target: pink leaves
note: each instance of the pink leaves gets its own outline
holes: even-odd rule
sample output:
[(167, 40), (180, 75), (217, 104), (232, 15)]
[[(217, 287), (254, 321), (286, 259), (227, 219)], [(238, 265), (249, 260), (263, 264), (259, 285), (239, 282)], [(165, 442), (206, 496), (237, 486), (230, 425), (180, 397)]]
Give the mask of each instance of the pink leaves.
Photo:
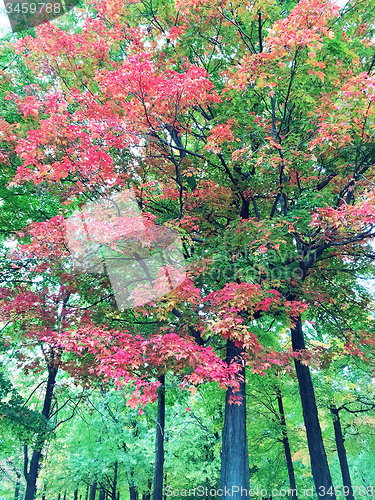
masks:
[[(114, 381), (117, 387), (129, 384), (135, 384), (136, 388), (127, 404), (132, 407), (136, 407), (139, 403), (143, 407), (148, 402), (155, 401), (158, 383), (148, 380), (159, 370), (165, 372), (169, 370), (183, 375), (182, 388), (192, 384), (196, 385), (206, 381), (217, 381), (222, 388), (230, 386), (237, 390), (238, 382), (235, 376), (241, 367), (236, 363), (232, 363), (228, 366), (210, 347), (201, 347), (189, 338), (184, 338), (174, 333), (156, 334), (146, 338), (138, 335), (134, 336), (127, 332), (108, 330), (103, 330), (92, 325), (72, 331), (64, 331), (60, 336), (52, 332), (44, 339), (64, 347), (67, 351), (72, 350), (78, 353), (85, 349), (94, 355), (97, 363), (95, 370), (96, 374), (103, 374)], [(135, 371), (143, 372), (143, 376), (136, 375)]]
[(260, 310), (266, 311), (270, 308), (272, 304), (277, 305), (279, 302), (280, 293), (275, 290), (263, 290), (261, 285), (245, 283), (238, 284), (236, 283), (228, 283), (220, 290), (211, 293), (205, 298), (205, 302), (210, 302), (211, 306), (217, 310), (226, 313), (232, 313), (236, 314), (242, 310), (245, 310), (250, 312)]
[(343, 204), (338, 208), (329, 207), (318, 208), (316, 212), (312, 216), (310, 227), (319, 227), (325, 230), (325, 238), (329, 239), (334, 236), (337, 238), (336, 231), (340, 233), (341, 239), (348, 237), (352, 234), (364, 231), (370, 225), (375, 224), (375, 189), (369, 191), (353, 205)]
[(233, 120), (229, 120), (224, 124), (215, 126), (211, 131), (210, 135), (208, 136), (207, 143), (204, 149), (217, 153), (221, 151), (221, 145), (225, 142), (231, 142), (235, 139), (231, 128), (233, 125)]
[[(95, 133), (89, 133), (79, 124), (74, 122), (79, 120), (79, 116), (70, 116), (63, 113), (55, 115), (53, 110), (45, 109), (51, 113), (48, 118), (40, 121), (40, 129), (29, 129), (26, 138), (19, 138), (16, 151), (23, 160), (23, 164), (17, 170), (17, 174), (11, 184), (19, 184), (23, 182), (32, 180), (35, 184), (46, 182), (50, 183), (59, 182), (70, 174), (77, 176), (76, 180), (82, 179), (87, 184), (101, 184), (105, 182), (110, 185), (117, 181), (118, 176), (115, 172), (113, 161), (107, 151), (108, 147), (97, 144), (97, 137), (101, 138), (105, 144), (111, 144), (114, 136), (107, 126), (96, 138)], [(80, 190), (78, 182), (74, 189), (75, 191)]]
[(322, 45), (322, 36), (332, 37), (330, 30), (328, 26), (328, 21), (338, 15), (339, 7), (332, 2), (325, 0), (300, 0), (292, 10), (287, 18), (277, 21), (274, 25), (266, 40), (266, 44), (270, 49), (271, 53), (276, 53), (280, 56), (286, 54), (288, 49), (293, 50), (300, 46), (307, 46), (319, 50)]
[(129, 98), (128, 102), (125, 107), (125, 111), (129, 124), (129, 129), (135, 127), (147, 128), (151, 125), (156, 128), (160, 128), (160, 118), (165, 122), (174, 123), (177, 109), (179, 113), (183, 113), (192, 106), (198, 103), (202, 105), (220, 101), (206, 72), (203, 68), (185, 63), (185, 72), (179, 73), (168, 68), (161, 72), (152, 61), (152, 54), (143, 52), (128, 58), (117, 71), (104, 72), (96, 77), (106, 98), (112, 100)]
[(308, 309), (308, 305), (304, 302), (300, 301), (285, 301), (284, 305), (287, 312), (292, 318), (297, 318), (304, 312)]

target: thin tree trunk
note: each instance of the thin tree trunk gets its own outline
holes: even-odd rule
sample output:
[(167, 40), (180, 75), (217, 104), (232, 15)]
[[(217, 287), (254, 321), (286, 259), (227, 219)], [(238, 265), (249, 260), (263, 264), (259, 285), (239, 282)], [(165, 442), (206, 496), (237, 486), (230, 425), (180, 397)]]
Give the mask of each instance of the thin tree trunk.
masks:
[(154, 477), (153, 496), (153, 500), (162, 500), (163, 488), (163, 478), (164, 456), (164, 441), (165, 419), (165, 376), (161, 375), (157, 380), (162, 384), (158, 389), (158, 402), (157, 423), (155, 447), (155, 462)]
[(88, 500), (89, 493), (89, 489), (90, 487), (88, 483), (87, 485), (85, 499), (86, 500)]
[[(226, 392), (224, 426), (222, 434), (221, 475), (220, 487), (223, 491), (223, 494), (226, 498), (230, 494), (232, 500), (243, 500), (243, 496), (247, 494), (250, 488), (249, 465), (246, 426), (246, 402), (245, 379), (245, 368), (244, 366), (239, 374), (240, 378), (240, 388), (238, 392), (233, 393), (232, 388), (228, 388)], [(241, 354), (241, 350), (232, 340), (228, 339), (227, 344), (227, 351), (226, 362), (229, 363)], [(241, 404), (230, 404), (230, 396), (241, 396)], [(246, 494), (242, 491), (246, 489)]]
[(129, 484), (129, 494), (130, 500), (138, 500), (138, 492), (135, 487), (134, 484)]
[(97, 487), (97, 481), (93, 481), (90, 488), (89, 500), (95, 500), (96, 491)]
[(74, 500), (78, 500), (78, 490), (77, 488), (74, 492)]
[(130, 500), (138, 500), (138, 492), (135, 486), (134, 481), (134, 470), (135, 469), (131, 468), (130, 473), (130, 480), (128, 477), (129, 493)]
[[(312, 474), (316, 490), (320, 500), (335, 500), (335, 496), (331, 477), (321, 431), (313, 386), (309, 366), (303, 365), (299, 359), (294, 360), (297, 376), (305, 426), (310, 457)], [(305, 349), (305, 344), (300, 316), (295, 326), (291, 331), (293, 351)]]
[(114, 465), (114, 476), (112, 490), (111, 498), (112, 500), (116, 500), (117, 479), (118, 467), (118, 462), (116, 461)]
[(341, 424), (339, 416), (339, 410), (333, 406), (331, 406), (331, 411), (333, 418), (334, 429), (336, 445), (342, 476), (343, 481), (343, 485), (349, 488), (349, 492), (347, 496), (346, 495), (347, 500), (354, 500), (354, 498), (349, 468), (347, 460), (346, 450), (344, 444), (344, 440), (342, 432)]
[(146, 492), (143, 492), (142, 496), (142, 500), (150, 500), (151, 498), (151, 497), (152, 480), (148, 479), (148, 488)]
[[(44, 430), (39, 436), (30, 462), (29, 471), (28, 467), (27, 446), (26, 448), (24, 468), (26, 484), (25, 500), (34, 500), (37, 489), (37, 482), (42, 456), (42, 449), (47, 437), (47, 432)], [(55, 385), (58, 368), (53, 364), (48, 364), (48, 377), (42, 412), (42, 414), (48, 421), (50, 411), (53, 393)]]
[(17, 471), (16, 472), (16, 477), (15, 494), (15, 500), (19, 500), (20, 491), (21, 481), (21, 472)]
[(292, 493), (292, 497), (296, 499), (298, 498), (297, 493), (293, 464), (291, 454), (290, 446), (288, 437), (284, 410), (282, 397), (280, 389), (276, 386), (276, 392), (278, 404), (281, 425), (282, 429), (282, 438), (287, 465), (290, 486)]

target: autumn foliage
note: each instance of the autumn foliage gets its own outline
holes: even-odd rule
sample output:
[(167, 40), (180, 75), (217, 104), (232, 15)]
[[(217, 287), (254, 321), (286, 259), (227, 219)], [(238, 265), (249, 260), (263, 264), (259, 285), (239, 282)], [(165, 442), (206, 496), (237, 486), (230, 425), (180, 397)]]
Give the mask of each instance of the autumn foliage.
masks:
[[(355, 303), (355, 274), (360, 267), (371, 270), (369, 243), (375, 234), (374, 145), (374, 29), (364, 21), (371, 14), (370, 2), (364, 1), (362, 15), (354, 6), (342, 8), (327, 0), (303, 0), (297, 2), (191, 0), (161, 3), (154, 11), (145, 1), (92, 1), (90, 13), (82, 11), (81, 28), (65, 30), (58, 23), (39, 26), (36, 37), (21, 37), (13, 48), (42, 83), (26, 87), (23, 95), (7, 93), (21, 119), (21, 126), (0, 121), (3, 164), (17, 166), (8, 189), (29, 183), (59, 200), (59, 212), (43, 221), (33, 221), (16, 235), (19, 245), (10, 256), (15, 273), (32, 278), (43, 272), (47, 277), (39, 291), (27, 284), (2, 289), (2, 321), (21, 319), (25, 331), (46, 343), (80, 355), (89, 353), (95, 360), (92, 371), (117, 385), (134, 384), (135, 392), (129, 391), (129, 405), (156, 400), (157, 377), (170, 371), (181, 378), (181, 387), (214, 381), (237, 392), (243, 365), (260, 374), (282, 367), (291, 373), (296, 359), (306, 366), (314, 360), (318, 366), (337, 355), (355, 354), (369, 360), (373, 341), (363, 304), (371, 303), (365, 292)], [(94, 274), (74, 268), (66, 222), (89, 201), (104, 199), (131, 189), (150, 234), (158, 228), (173, 228), (182, 240), (186, 270), (184, 283), (128, 312), (117, 310), (107, 273)], [(278, 332), (297, 328), (300, 318), (312, 321), (318, 308), (330, 311), (342, 307), (344, 288), (349, 290), (362, 329), (353, 318), (334, 332), (330, 354), (322, 346), (302, 348), (280, 340)], [(122, 238), (136, 238), (134, 228), (119, 217), (113, 224), (93, 227), (99, 247)], [(229, 339), (241, 350), (234, 360), (224, 360), (223, 347)]]

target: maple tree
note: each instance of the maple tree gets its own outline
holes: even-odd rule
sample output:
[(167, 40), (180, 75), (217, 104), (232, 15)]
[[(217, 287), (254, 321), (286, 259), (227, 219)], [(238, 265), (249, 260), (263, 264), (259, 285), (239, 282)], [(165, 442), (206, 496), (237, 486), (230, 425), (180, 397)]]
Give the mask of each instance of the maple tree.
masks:
[[(365, 316), (372, 298), (347, 277), (362, 269), (366, 275), (372, 272), (370, 240), (374, 237), (375, 208), (373, 144), (374, 56), (372, 1), (350, 2), (342, 8), (326, 0), (291, 2), (239, 2), (192, 0), (181, 2), (118, 2), (94, 1), (82, 16), (80, 28), (65, 30), (49, 23), (38, 28), (36, 37), (27, 36), (14, 43), (16, 53), (43, 84), (33, 83), (22, 93), (11, 87), (5, 97), (22, 118), (22, 125), (1, 120), (2, 160), (8, 167), (17, 158), (17, 168), (8, 189), (33, 186), (60, 204), (53, 217), (33, 221), (16, 235), (20, 245), (12, 255), (14, 270), (21, 269), (22, 278), (47, 274), (58, 290), (39, 295), (29, 283), (2, 288), (5, 321), (29, 311), (43, 321), (27, 332), (54, 347), (95, 357), (96, 371), (120, 386), (134, 382), (137, 389), (127, 398), (130, 406), (156, 401), (157, 389), (168, 371), (180, 376), (182, 387), (211, 380), (227, 388), (221, 462), (221, 488), (249, 487), (249, 463), (246, 424), (246, 367), (260, 376), (274, 365), (293, 373), (293, 363), (298, 381), (315, 491), (325, 491), (321, 498), (332, 498), (332, 480), (322, 435), (309, 364), (330, 361), (321, 345), (307, 350), (303, 321), (314, 318), (316, 308), (337, 321), (340, 307), (349, 318), (351, 306), (361, 320), (330, 332), (337, 342), (336, 355), (348, 353), (364, 358), (374, 345), (373, 333)], [(116, 310), (109, 275), (74, 270), (66, 229), (67, 221), (89, 201), (104, 200), (128, 189), (133, 190), (145, 225), (153, 235), (158, 228), (173, 227), (182, 238), (187, 279), (162, 296), (156, 293), (134, 310)], [(127, 256), (121, 237), (136, 238), (137, 227), (120, 219), (107, 229), (113, 250)], [(161, 499), (164, 454), (160, 455), (154, 483), (154, 500)], [(158, 290), (174, 267), (165, 266), (158, 280), (151, 280), (147, 293)], [(281, 328), (290, 332), (291, 345), (283, 349), (277, 335)], [(60, 301), (61, 325), (54, 324)], [(96, 243), (102, 247), (109, 243), (97, 236)]]

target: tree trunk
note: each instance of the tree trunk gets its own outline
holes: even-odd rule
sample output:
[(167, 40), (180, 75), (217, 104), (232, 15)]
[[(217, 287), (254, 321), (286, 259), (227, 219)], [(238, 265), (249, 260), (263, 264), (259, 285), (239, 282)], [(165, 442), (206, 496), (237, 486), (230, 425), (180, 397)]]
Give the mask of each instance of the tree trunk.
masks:
[[(247, 443), (246, 422), (246, 402), (245, 379), (245, 368), (244, 366), (239, 374), (240, 378), (240, 390), (234, 394), (232, 389), (228, 388), (226, 392), (224, 426), (222, 436), (221, 469), (221, 476), (220, 487), (223, 491), (224, 498), (230, 494), (232, 500), (243, 500), (243, 496), (248, 494), (250, 488), (248, 447)], [(235, 346), (234, 342), (228, 338), (227, 345), (227, 353), (226, 360), (227, 364), (241, 354), (241, 349)], [(231, 395), (237, 396), (241, 396), (242, 400), (240, 405), (228, 403)]]
[(142, 500), (149, 500), (151, 499), (151, 495), (152, 481), (150, 478), (148, 481), (148, 487), (147, 491), (144, 491), (142, 495)]
[(138, 492), (135, 487), (134, 484), (129, 484), (129, 494), (130, 500), (138, 500)]
[(77, 488), (74, 492), (74, 500), (78, 500), (78, 490)]
[(339, 410), (332, 406), (331, 407), (331, 411), (333, 418), (334, 429), (336, 446), (339, 459), (343, 482), (344, 486), (348, 487), (349, 491), (347, 497), (346, 495), (347, 500), (354, 500), (354, 498), (349, 468), (347, 460), (346, 450), (344, 444), (344, 440), (342, 432), (341, 424), (339, 416)]
[(282, 396), (279, 388), (277, 386), (276, 390), (279, 412), (280, 417), (280, 421), (282, 428), (282, 438), (287, 465), (290, 487), (292, 494), (291, 496), (296, 499), (298, 498), (297, 493), (294, 471), (289, 441), (287, 431), (285, 416), (283, 405)]
[(135, 486), (134, 481), (134, 470), (135, 469), (131, 468), (130, 473), (130, 480), (128, 476), (129, 494), (129, 500), (138, 500), (138, 495), (139, 497), (138, 491)]
[(100, 488), (99, 496), (99, 500), (105, 500), (105, 492), (102, 486)]
[(165, 418), (165, 376), (161, 375), (157, 380), (162, 384), (158, 389), (158, 404), (157, 423), (155, 447), (155, 462), (154, 477), (153, 500), (162, 500), (163, 488), (163, 478), (164, 456), (164, 440)]
[(90, 488), (89, 500), (95, 500), (96, 491), (97, 487), (97, 481), (93, 481)]
[(89, 489), (90, 487), (88, 483), (87, 485), (85, 499), (86, 500), (88, 500), (89, 493)]
[(116, 461), (114, 465), (114, 476), (112, 489), (111, 500), (116, 500), (117, 479), (118, 467), (118, 462)]
[[(303, 416), (306, 430), (309, 453), (310, 454), (311, 468), (316, 491), (320, 500), (335, 500), (334, 491), (321, 431), (313, 386), (309, 366), (303, 365), (299, 359), (294, 360), (299, 385), (299, 389), (303, 412)], [(305, 349), (305, 344), (300, 316), (296, 325), (291, 331), (293, 351)]]
[(16, 471), (16, 479), (15, 490), (15, 494), (14, 498), (15, 500), (19, 500), (20, 491), (21, 481), (21, 473), (20, 471)]
[[(26, 485), (25, 500), (34, 500), (36, 495), (37, 485), (36, 487), (42, 456), (42, 449), (47, 437), (47, 433), (45, 429), (39, 436), (31, 458), (29, 470), (27, 470), (28, 466), (27, 446), (26, 448), (24, 468), (25, 473)], [(48, 364), (48, 377), (42, 413), (46, 420), (47, 421), (49, 417), (52, 399), (58, 368), (53, 364)]]

